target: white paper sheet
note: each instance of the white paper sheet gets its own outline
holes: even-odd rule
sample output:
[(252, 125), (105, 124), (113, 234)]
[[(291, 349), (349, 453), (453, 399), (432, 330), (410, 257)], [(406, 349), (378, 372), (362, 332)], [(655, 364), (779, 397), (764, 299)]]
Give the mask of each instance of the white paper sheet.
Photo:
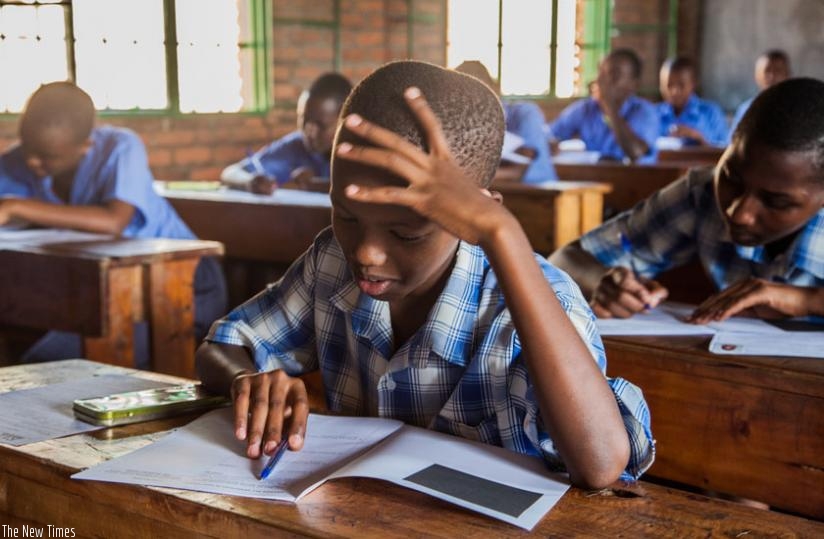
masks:
[[(404, 425), (398, 421), (379, 418), (362, 418), (310, 415), (305, 448), (298, 452), (287, 451), (269, 478), (261, 481), (258, 477), (266, 459), (250, 460), (244, 456), (245, 445), (233, 438), (231, 409), (221, 409), (209, 413), (149, 446), (75, 474), (73, 478), (167, 487), (294, 502), (331, 477), (358, 476), (380, 478), (420, 491), (530, 530), (567, 490), (568, 484), (550, 478), (540, 459), (517, 454), (510, 451)], [(483, 498), (487, 489), (494, 495)], [(484, 488), (472, 488), (480, 483)]]
[(162, 181), (154, 181), (154, 190), (162, 196), (171, 199), (178, 198), (232, 202), (239, 202), (263, 205), (286, 205), (331, 207), (331, 200), (328, 193), (315, 192), (296, 189), (276, 189), (272, 195), (263, 195), (237, 190), (225, 190), (203, 191), (196, 190), (186, 191), (178, 189), (168, 189)]
[(824, 325), (821, 332), (793, 332), (787, 331), (780, 335), (769, 334), (769, 335), (723, 331), (716, 334), (711, 341), (709, 347), (710, 351), (717, 354), (738, 355), (771, 356), (805, 357), (812, 358), (824, 358)]
[(759, 319), (742, 317), (733, 317), (722, 322), (715, 322), (705, 325), (697, 325), (683, 321), (694, 310), (694, 306), (677, 303), (665, 303), (645, 313), (640, 313), (628, 319), (597, 319), (596, 324), (600, 334), (604, 336), (615, 335), (635, 336), (648, 335), (712, 335), (719, 331), (756, 333), (765, 334), (780, 334), (785, 332), (779, 328)]
[(107, 428), (90, 424), (75, 419), (71, 408), (75, 399), (95, 397), (116, 393), (161, 387), (168, 385), (155, 381), (122, 375), (105, 375), (86, 378), (29, 389), (9, 392), (0, 394), (0, 443), (17, 446), (79, 433)]

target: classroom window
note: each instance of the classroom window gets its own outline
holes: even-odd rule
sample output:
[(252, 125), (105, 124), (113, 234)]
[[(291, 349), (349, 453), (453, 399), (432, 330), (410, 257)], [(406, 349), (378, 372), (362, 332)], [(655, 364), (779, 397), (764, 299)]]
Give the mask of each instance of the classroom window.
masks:
[(268, 22), (271, 16), (268, 0), (0, 0), (0, 73), (15, 73), (0, 88), (0, 108), (6, 112), (21, 112), (28, 96), (42, 83), (58, 80), (73, 80), (91, 95), (98, 109), (117, 111), (159, 111), (177, 113), (204, 113), (266, 110), (269, 103)]
[(576, 41), (580, 1), (571, 0), (459, 0), (448, 0), (448, 39), (447, 62), (451, 68), (466, 60), (479, 60), (485, 64), (493, 77), (499, 79), (502, 95), (519, 95), (569, 97), (581, 93), (579, 45)]

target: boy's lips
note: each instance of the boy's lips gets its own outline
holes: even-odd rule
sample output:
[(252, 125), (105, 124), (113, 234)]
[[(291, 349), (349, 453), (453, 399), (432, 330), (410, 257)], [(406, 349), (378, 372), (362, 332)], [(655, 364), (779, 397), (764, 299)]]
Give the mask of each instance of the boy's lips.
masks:
[(358, 276), (356, 278), (356, 282), (361, 291), (366, 294), (372, 296), (379, 296), (386, 292), (386, 291), (392, 283), (392, 280), (369, 276), (368, 277)]

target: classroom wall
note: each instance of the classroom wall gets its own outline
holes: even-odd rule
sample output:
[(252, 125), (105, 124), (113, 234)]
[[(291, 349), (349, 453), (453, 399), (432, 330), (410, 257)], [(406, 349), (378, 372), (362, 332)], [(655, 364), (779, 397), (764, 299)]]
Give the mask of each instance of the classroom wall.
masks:
[(782, 48), (790, 54), (794, 74), (824, 79), (824, 0), (704, 0), (702, 17), (703, 73), (705, 95), (717, 101), (730, 112), (742, 101), (756, 93), (757, 89), (753, 80), (753, 64), (759, 53), (770, 48)]
[[(295, 104), (300, 92), (317, 76), (335, 67), (334, 31), (326, 24), (334, 19), (334, 0), (273, 0), (273, 85), (274, 107), (265, 114), (214, 114), (167, 117), (106, 116), (100, 121), (134, 129), (147, 145), (151, 168), (158, 179), (216, 180), (225, 165), (243, 158), (248, 147), (258, 148), (296, 128)], [(445, 42), (446, 0), (436, 0), (341, 0), (340, 51), (341, 71), (355, 82), (384, 62), (408, 57), (407, 32), (411, 28), (414, 39), (412, 54), (415, 58), (441, 64), (445, 63)], [(10, 115), (0, 119), (0, 150), (16, 139), (17, 117)], [(411, 4), (415, 7), (411, 14), (407, 8)]]

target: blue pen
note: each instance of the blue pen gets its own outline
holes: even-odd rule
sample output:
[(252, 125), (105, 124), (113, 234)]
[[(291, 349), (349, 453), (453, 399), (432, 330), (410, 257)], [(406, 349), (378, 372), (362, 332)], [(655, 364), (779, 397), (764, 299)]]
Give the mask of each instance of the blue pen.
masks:
[(278, 445), (261, 472), (259, 480), (263, 480), (267, 479), (285, 452), (288, 446), (288, 439), (283, 439)]
[[(630, 265), (630, 269), (632, 272), (634, 277), (638, 277), (638, 272), (635, 265), (635, 261), (633, 255), (633, 247), (631, 242), (628, 236), (620, 231), (619, 236), (623, 252), (629, 257)], [(647, 310), (651, 309), (651, 306), (645, 302), (644, 307)]]

